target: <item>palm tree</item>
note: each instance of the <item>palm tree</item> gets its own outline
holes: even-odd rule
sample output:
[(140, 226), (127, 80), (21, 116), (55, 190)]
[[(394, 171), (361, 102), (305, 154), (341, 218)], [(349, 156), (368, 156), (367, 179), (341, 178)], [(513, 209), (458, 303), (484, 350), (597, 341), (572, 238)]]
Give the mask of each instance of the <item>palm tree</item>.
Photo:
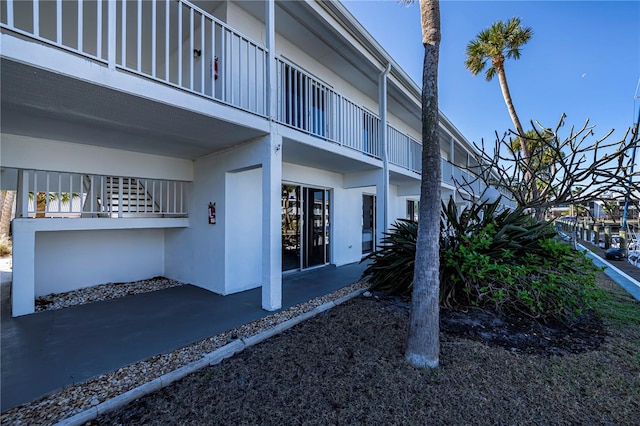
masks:
[[(422, 368), (427, 367), (436, 368), (439, 363), (439, 248), (440, 205), (441, 201), (440, 188), (440, 152), (438, 134), (438, 97), (437, 84), (440, 35), (440, 12), (438, 0), (420, 0), (422, 39), (424, 48), (422, 102), (422, 168), (419, 219), (410, 321), (405, 358), (413, 366)], [(405, 0), (406, 4), (414, 0)]]
[[(474, 76), (486, 69), (485, 76), (487, 81), (491, 81), (497, 73), (502, 94), (519, 139), (525, 167), (530, 168), (530, 153), (528, 144), (526, 140), (524, 131), (514, 107), (507, 81), (504, 66), (505, 59), (519, 59), (521, 55), (521, 47), (529, 41), (533, 34), (533, 30), (529, 27), (520, 27), (521, 19), (514, 17), (506, 23), (500, 20), (494, 23), (488, 28), (483, 30), (467, 45), (465, 66)], [(526, 174), (530, 183), (532, 176), (531, 169)], [(486, 68), (490, 60), (491, 66)]]

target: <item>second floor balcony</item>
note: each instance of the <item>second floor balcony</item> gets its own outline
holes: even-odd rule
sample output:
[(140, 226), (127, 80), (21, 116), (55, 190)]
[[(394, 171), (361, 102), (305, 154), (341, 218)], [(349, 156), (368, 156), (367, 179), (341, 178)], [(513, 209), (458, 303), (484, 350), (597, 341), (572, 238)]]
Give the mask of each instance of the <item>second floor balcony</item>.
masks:
[[(220, 104), (244, 111), (264, 119), (271, 117), (281, 124), (379, 160), (384, 158), (382, 131), (386, 132), (386, 152), (389, 163), (402, 168), (417, 176), (421, 170), (421, 143), (413, 137), (388, 123), (383, 126), (378, 115), (340, 92), (329, 84), (281, 57), (273, 59), (265, 47), (216, 17), (213, 13), (184, 0), (3, 0), (0, 4), (0, 27), (3, 32), (61, 50), (111, 69), (136, 76)], [(276, 111), (269, 113), (267, 82), (269, 60), (274, 60), (276, 77)], [(464, 172), (443, 160), (442, 182), (453, 184)], [(189, 158), (205, 152), (198, 147), (191, 152), (182, 152), (181, 157)], [(164, 155), (175, 155), (168, 148)], [(32, 60), (39, 66), (37, 57)], [(255, 137), (255, 132), (245, 137)]]

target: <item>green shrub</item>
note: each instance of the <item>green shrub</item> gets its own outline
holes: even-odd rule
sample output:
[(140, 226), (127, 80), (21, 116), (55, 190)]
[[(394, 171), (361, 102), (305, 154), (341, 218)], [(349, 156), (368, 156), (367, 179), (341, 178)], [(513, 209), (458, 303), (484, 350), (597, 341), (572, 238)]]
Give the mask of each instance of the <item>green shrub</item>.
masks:
[[(455, 204), (452, 200), (442, 208), (440, 244), (440, 286), (441, 306), (453, 309), (462, 309), (473, 306), (487, 308), (497, 312), (518, 312), (535, 318), (567, 320), (589, 308), (598, 295), (595, 285), (595, 275), (598, 270), (584, 254), (573, 250), (570, 246), (555, 239), (555, 231), (549, 224), (536, 222), (521, 210), (497, 212), (498, 203), (475, 204), (459, 213)], [(364, 272), (374, 289), (395, 293), (411, 293), (417, 232), (417, 223), (400, 219), (385, 236), (382, 249), (367, 256), (372, 262)]]

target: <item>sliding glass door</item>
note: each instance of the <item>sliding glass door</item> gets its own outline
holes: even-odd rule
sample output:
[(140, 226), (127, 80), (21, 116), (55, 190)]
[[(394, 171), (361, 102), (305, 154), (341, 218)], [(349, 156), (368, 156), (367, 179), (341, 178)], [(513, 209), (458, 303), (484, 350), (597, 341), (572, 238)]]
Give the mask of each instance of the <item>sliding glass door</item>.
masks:
[(303, 269), (326, 264), (330, 262), (329, 246), (330, 220), (329, 214), (330, 208), (329, 199), (330, 191), (322, 189), (283, 184), (282, 189), (282, 267), (283, 271)]

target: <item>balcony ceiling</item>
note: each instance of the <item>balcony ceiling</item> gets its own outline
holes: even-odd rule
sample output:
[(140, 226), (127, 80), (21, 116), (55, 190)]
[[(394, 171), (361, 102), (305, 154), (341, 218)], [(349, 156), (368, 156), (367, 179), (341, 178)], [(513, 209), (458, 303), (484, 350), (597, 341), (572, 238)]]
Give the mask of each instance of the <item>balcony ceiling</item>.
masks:
[(331, 150), (323, 149), (319, 147), (298, 142), (287, 138), (283, 138), (283, 162), (295, 164), (308, 167), (320, 169), (342, 174), (346, 174), (360, 172), (370, 170), (380, 169), (381, 163), (359, 152), (353, 151), (351, 156), (346, 156)]
[(253, 129), (242, 127), (201, 114), (161, 103), (8, 60), (1, 59), (1, 100), (2, 132), (12, 134), (56, 140), (189, 159), (193, 159), (257, 137), (263, 133)]

